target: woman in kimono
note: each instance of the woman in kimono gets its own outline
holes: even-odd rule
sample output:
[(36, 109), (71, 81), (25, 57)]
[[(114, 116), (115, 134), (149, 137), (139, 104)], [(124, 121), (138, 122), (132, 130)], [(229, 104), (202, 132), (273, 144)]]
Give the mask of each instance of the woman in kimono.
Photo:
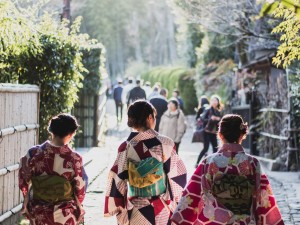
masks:
[(171, 224), (170, 218), (177, 205), (186, 182), (186, 169), (182, 161), (176, 153), (174, 142), (170, 139), (157, 133), (154, 129), (156, 121), (155, 118), (156, 112), (154, 107), (148, 102), (141, 100), (131, 104), (128, 110), (128, 126), (134, 129), (125, 142), (121, 144), (118, 150), (117, 158), (109, 173), (104, 212), (105, 216), (110, 216), (117, 215), (117, 220), (119, 225), (164, 225)]
[(81, 205), (85, 196), (85, 174), (82, 163), (82, 157), (71, 149), (68, 144), (74, 136), (78, 126), (76, 119), (72, 116), (68, 114), (60, 114), (51, 119), (48, 129), (52, 137), (51, 141), (47, 141), (40, 145), (32, 147), (21, 160), (21, 166), (19, 172), (19, 186), (24, 196), (23, 212), (30, 221), (31, 225), (74, 225), (79, 223), (83, 217), (84, 211)]
[(194, 173), (183, 193), (183, 195), (171, 220), (176, 224), (185, 225), (199, 225), (201, 224), (210, 225), (283, 225), (284, 224), (274, 196), (267, 178), (261, 171), (259, 161), (251, 155), (246, 154), (241, 144), (247, 133), (247, 126), (239, 115), (230, 114), (223, 117), (220, 123), (218, 134), (222, 144), (218, 152), (206, 157), (200, 164)]

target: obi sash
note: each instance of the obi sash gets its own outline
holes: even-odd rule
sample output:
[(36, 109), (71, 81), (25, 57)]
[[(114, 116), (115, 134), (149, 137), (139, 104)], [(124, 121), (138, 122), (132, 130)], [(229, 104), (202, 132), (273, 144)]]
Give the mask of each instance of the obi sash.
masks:
[(128, 192), (129, 197), (151, 197), (160, 195), (166, 192), (166, 176), (163, 167), (163, 163), (159, 161), (154, 157), (150, 157), (143, 160), (138, 163), (131, 162), (130, 160), (128, 164), (129, 186), (129, 194)]
[(72, 183), (65, 178), (61, 176), (51, 175), (46, 175), (44, 176), (36, 176), (32, 178), (33, 199), (43, 201), (49, 203), (55, 203), (73, 200), (74, 199)]
[(219, 203), (220, 203), (237, 215), (251, 215), (252, 200), (255, 190), (255, 181), (243, 176), (229, 174), (225, 174), (220, 180), (214, 181), (212, 188), (212, 193)]

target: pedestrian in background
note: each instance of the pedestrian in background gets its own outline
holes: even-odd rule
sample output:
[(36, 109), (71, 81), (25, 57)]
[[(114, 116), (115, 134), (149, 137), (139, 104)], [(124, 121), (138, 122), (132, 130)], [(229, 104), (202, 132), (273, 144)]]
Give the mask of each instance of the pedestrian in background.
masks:
[(164, 88), (163, 87), (160, 91), (159, 95), (156, 96), (150, 99), (150, 103), (155, 107), (157, 113), (156, 116), (156, 123), (155, 130), (157, 131), (159, 130), (159, 126), (161, 119), (162, 115), (167, 111), (168, 107), (168, 103), (167, 99), (168, 91)]
[(209, 102), (208, 98), (204, 95), (200, 97), (198, 105), (198, 108), (196, 108), (196, 120), (201, 119), (200, 116), (205, 110), (205, 109), (209, 107)]
[(146, 95), (145, 90), (141, 88), (141, 82), (138, 78), (136, 81), (136, 87), (133, 88), (129, 93), (127, 104), (128, 106), (133, 102), (140, 99), (146, 99)]
[(148, 99), (151, 99), (157, 96), (159, 96), (159, 93), (160, 89), (158, 85), (154, 85), (152, 93), (149, 95)]
[(202, 121), (203, 121), (204, 133), (203, 132), (204, 138), (204, 145), (203, 149), (199, 155), (195, 166), (197, 168), (200, 161), (204, 155), (208, 152), (209, 146), (211, 144), (213, 149), (213, 153), (217, 152), (218, 148), (217, 133), (218, 128), (218, 124), (221, 119), (221, 109), (222, 107), (220, 97), (216, 96), (218, 95), (213, 95), (210, 100), (210, 107), (205, 110), (200, 116)]
[(122, 102), (126, 104), (128, 100), (129, 95), (130, 91), (136, 86), (133, 83), (133, 79), (132, 77), (128, 77), (128, 81), (127, 82), (129, 83), (125, 84), (125, 86), (123, 88), (122, 98)]
[(148, 101), (140, 100), (130, 104), (128, 111), (128, 126), (133, 129), (126, 142), (122, 143), (119, 148), (117, 158), (109, 173), (104, 210), (105, 216), (112, 216), (116, 214), (118, 225), (138, 225), (142, 224), (161, 225), (165, 225), (170, 224), (169, 220), (179, 201), (183, 188), (186, 184), (186, 169), (182, 161), (176, 153), (174, 143), (171, 139), (161, 135), (154, 130), (156, 112), (154, 107)]
[(180, 109), (183, 110), (184, 110), (184, 102), (180, 95), (180, 94), (179, 90), (175, 89), (173, 92), (173, 97), (177, 99), (179, 103)]
[(117, 86), (114, 87), (113, 96), (115, 103), (116, 107), (116, 111), (117, 121), (122, 121), (123, 109), (123, 104), (122, 97), (123, 91), (122, 80), (118, 80), (118, 82)]
[(176, 152), (178, 153), (179, 146), (181, 142), (181, 140), (186, 130), (186, 125), (185, 118), (184, 114), (180, 108), (177, 99), (173, 98), (172, 97), (169, 101), (168, 106), (168, 110), (164, 113), (162, 117), (159, 126), (159, 133), (166, 136), (170, 138), (175, 142), (176, 148)]
[(178, 206), (171, 219), (176, 225), (194, 224), (245, 225), (284, 225), (283, 221), (269, 182), (267, 176), (262, 173), (259, 161), (254, 157), (246, 153), (241, 145), (247, 134), (248, 126), (239, 115), (230, 114), (225, 116), (221, 119), (218, 135), (222, 143), (222, 145), (217, 153), (211, 155), (204, 159), (194, 173), (189, 182), (178, 205)]
[(149, 95), (150, 96), (152, 92), (151, 83), (148, 81), (146, 81), (144, 87), (143, 85), (143, 89), (144, 89), (146, 94), (146, 98), (149, 99)]
[(35, 146), (30, 149), (25, 156), (21, 158), (19, 174), (19, 187), (24, 197), (22, 213), (29, 219), (32, 225), (56, 224), (65, 225), (77, 225), (83, 217), (84, 211), (82, 207), (82, 203), (84, 199), (87, 179), (83, 166), (82, 157), (71, 149), (68, 144), (74, 136), (79, 125), (77, 123), (76, 118), (68, 114), (59, 114), (50, 120), (48, 129), (52, 137), (51, 141), (47, 141), (40, 145)]

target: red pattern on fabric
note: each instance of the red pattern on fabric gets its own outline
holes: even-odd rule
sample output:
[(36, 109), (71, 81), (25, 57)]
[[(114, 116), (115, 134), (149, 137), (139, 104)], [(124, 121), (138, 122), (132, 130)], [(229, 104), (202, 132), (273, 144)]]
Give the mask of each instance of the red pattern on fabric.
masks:
[[(51, 175), (56, 175), (61, 176), (70, 181), (73, 185), (74, 194), (78, 199), (81, 204), (84, 199), (85, 193), (85, 184), (83, 178), (83, 168), (81, 156), (77, 153), (72, 151), (67, 145), (62, 147), (52, 146), (48, 141), (41, 145), (31, 148), (26, 155), (21, 160), (21, 164), (19, 172), (19, 187), (25, 197), (27, 195), (28, 189), (31, 182), (31, 178), (36, 176)], [(79, 213), (79, 207), (75, 200), (54, 204), (45, 203), (43, 202), (30, 199), (27, 207), (30, 215), (26, 215), (35, 220), (35, 224), (49, 224), (62, 225), (77, 224), (76, 217)], [(53, 167), (55, 163), (56, 168)]]

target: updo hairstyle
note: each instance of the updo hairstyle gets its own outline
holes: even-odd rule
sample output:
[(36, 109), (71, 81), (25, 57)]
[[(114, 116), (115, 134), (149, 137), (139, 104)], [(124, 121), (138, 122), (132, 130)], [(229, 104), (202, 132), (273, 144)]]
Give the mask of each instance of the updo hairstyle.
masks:
[(129, 106), (127, 114), (128, 116), (128, 121), (127, 123), (128, 127), (135, 128), (143, 128), (147, 129), (149, 128), (147, 124), (147, 118), (151, 115), (152, 115), (154, 119), (156, 115), (156, 110), (152, 104), (144, 100), (138, 100), (134, 102)]
[(73, 133), (77, 130), (79, 126), (75, 117), (69, 114), (63, 113), (62, 113), (55, 116), (49, 121), (48, 131), (54, 135), (59, 137), (62, 138), (63, 138)]
[(244, 135), (245, 138), (248, 132), (248, 126), (246, 122), (245, 124), (241, 116), (236, 114), (226, 114), (221, 120), (219, 124), (219, 133), (221, 133), (228, 143), (238, 143), (239, 140), (241, 135)]

